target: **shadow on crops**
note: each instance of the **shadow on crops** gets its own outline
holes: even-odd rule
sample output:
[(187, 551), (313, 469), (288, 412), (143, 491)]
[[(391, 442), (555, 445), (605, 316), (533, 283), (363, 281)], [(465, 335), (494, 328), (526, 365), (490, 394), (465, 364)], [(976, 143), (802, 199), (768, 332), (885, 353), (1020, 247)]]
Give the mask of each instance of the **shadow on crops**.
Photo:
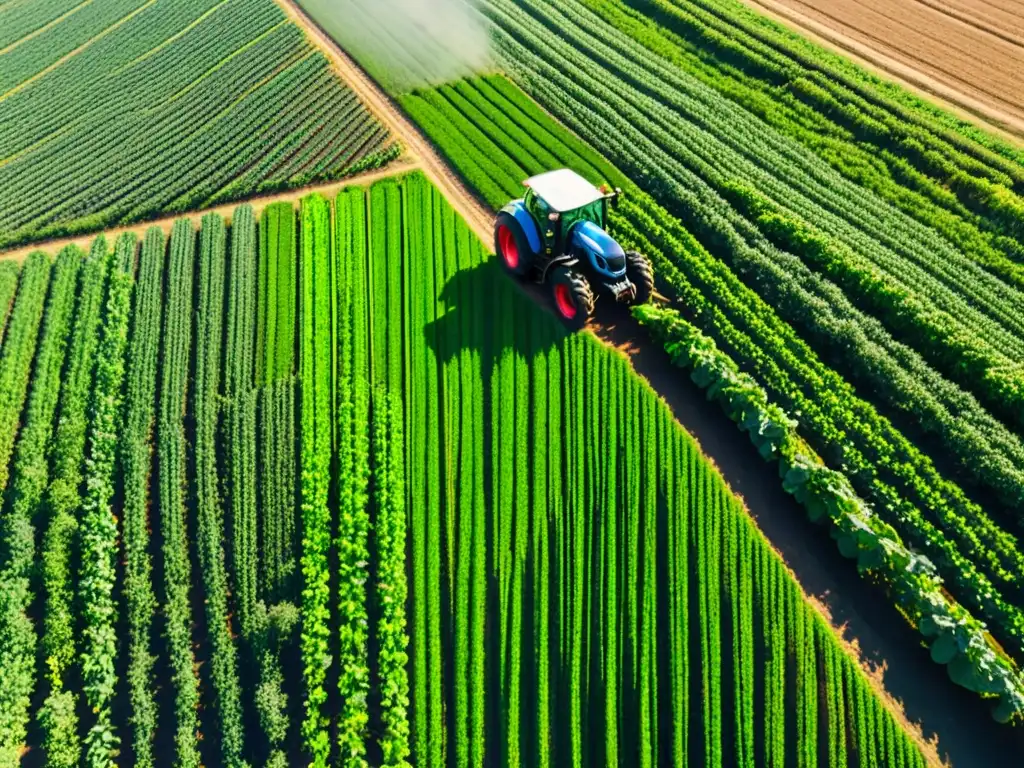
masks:
[[(493, 258), (437, 281), (437, 317), (424, 325), (425, 340), (436, 356), (445, 442), (449, 460), (440, 470), (450, 478), (444, 485), (458, 495), (462, 482), (460, 452), (468, 447), (459, 440), (477, 392), (482, 392), (483, 510), (474, 520), (484, 522), (486, 549), (486, 591), (484, 668), (486, 695), (484, 765), (499, 765), (508, 763), (508, 704), (513, 698), (507, 682), (501, 680), (502, 638), (508, 639), (509, 627), (500, 620), (510, 617), (511, 604), (500, 604), (498, 583), (499, 563), (504, 557), (506, 572), (513, 543), (495, 530), (496, 518), (513, 513), (511, 498), (493, 499), (499, 474), (522, 490), (530, 486), (519, 478), (534, 462), (515, 447), (530, 449), (534, 429), (548, 429), (547, 421), (535, 423), (535, 412), (516, 414), (516, 401), (531, 396), (537, 359), (563, 343), (569, 333), (530, 295), (535, 292), (510, 280)], [(536, 709), (539, 692), (535, 644), (538, 633), (533, 590), (525, 588), (521, 596), (521, 623), (518, 633), (522, 671), (519, 695), (519, 745), (527, 759), (538, 742)], [(563, 680), (568, 683), (569, 669), (550, 669), (553, 764), (560, 764), (558, 744), (564, 742), (563, 718), (556, 709)], [(450, 541), (463, 533), (464, 498), (449, 499), (460, 518), (454, 527), (441, 531), (442, 574), (457, 573), (459, 562), (448, 563), (449, 553), (463, 551), (464, 542)], [(454, 633), (445, 644), (445, 679), (456, 675), (454, 651), (458, 640), (452, 590), (444, 589), (441, 624)], [(456, 733), (460, 726), (451, 686), (445, 686), (448, 733)], [(557, 662), (556, 601), (552, 598), (548, 658)], [(534, 584), (536, 563), (531, 551), (521, 560), (522, 585)], [(495, 442), (494, 425), (523, 434), (520, 440), (504, 434)], [(553, 563), (555, 534), (548, 525), (548, 561)], [(550, 574), (551, 596), (559, 594), (558, 573)], [(536, 532), (536, 519), (530, 514), (530, 539)]]
[(466, 351), (479, 354), (485, 385), (489, 384), (490, 378), (501, 356), (509, 354), (523, 358), (527, 364), (566, 337), (568, 333), (548, 309), (542, 288), (528, 283), (519, 283), (506, 276), (494, 258), (490, 258), (475, 266), (460, 270), (446, 280), (439, 278), (437, 318), (425, 324), (424, 333), (441, 366), (459, 357)]

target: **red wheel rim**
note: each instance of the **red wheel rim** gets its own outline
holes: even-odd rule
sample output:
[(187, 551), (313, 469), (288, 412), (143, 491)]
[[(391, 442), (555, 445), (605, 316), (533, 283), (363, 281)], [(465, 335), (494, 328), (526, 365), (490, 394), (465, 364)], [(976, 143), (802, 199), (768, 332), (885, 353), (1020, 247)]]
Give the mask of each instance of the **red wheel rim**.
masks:
[(554, 295), (557, 308), (563, 317), (572, 320), (576, 315), (578, 310), (568, 285), (561, 283), (557, 283), (554, 288)]
[(518, 267), (519, 259), (516, 241), (510, 228), (505, 225), (501, 225), (498, 232), (499, 246), (501, 251), (501, 255), (508, 267), (514, 269)]

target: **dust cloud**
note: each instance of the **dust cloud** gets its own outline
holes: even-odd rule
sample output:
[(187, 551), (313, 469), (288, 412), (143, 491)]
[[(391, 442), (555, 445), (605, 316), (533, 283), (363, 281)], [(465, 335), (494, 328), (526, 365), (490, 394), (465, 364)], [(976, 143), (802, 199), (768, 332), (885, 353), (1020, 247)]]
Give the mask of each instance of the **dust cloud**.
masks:
[(345, 49), (388, 90), (394, 93), (406, 92), (416, 87), (434, 85), (486, 70), (490, 67), (489, 34), (484, 17), (477, 9), (477, 0), (299, 0), (299, 4)]

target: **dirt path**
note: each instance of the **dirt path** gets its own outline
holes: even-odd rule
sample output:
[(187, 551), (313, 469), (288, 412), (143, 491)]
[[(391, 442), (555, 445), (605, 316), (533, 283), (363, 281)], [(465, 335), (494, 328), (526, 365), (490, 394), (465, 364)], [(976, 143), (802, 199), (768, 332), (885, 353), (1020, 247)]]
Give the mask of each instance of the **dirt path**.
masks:
[(1011, 6), (989, 0), (742, 0), (753, 9), (780, 22), (822, 46), (840, 52), (863, 67), (918, 92), (957, 115), (983, 124), (987, 129), (1019, 145), (1024, 137), (1024, 23)]
[(31, 253), (40, 250), (55, 253), (67, 245), (74, 244), (86, 251), (98, 234), (104, 234), (111, 243), (116, 237), (125, 232), (134, 233), (141, 238), (152, 226), (159, 226), (166, 234), (170, 233), (173, 224), (177, 219), (185, 217), (198, 221), (206, 213), (215, 213), (230, 221), (230, 215), (238, 206), (248, 202), (258, 215), (269, 205), (279, 202), (293, 202), (308, 194), (318, 193), (329, 199), (334, 197), (343, 188), (355, 185), (368, 185), (380, 179), (421, 169), (418, 159), (406, 154), (382, 168), (328, 183), (298, 188), (279, 193), (232, 202), (210, 208), (186, 212), (96, 232), (36, 242), (0, 252), (0, 260), (14, 259), (19, 262)]
[(943, 668), (933, 663), (918, 635), (883, 594), (863, 581), (852, 562), (841, 557), (825, 528), (811, 525), (804, 510), (782, 487), (773, 465), (763, 462), (747, 436), (735, 427), (717, 405), (710, 403), (684, 370), (676, 367), (662, 350), (646, 340), (644, 329), (624, 311), (616, 311), (592, 332), (628, 356), (636, 372), (648, 380), (739, 496), (763, 533), (788, 566), (814, 606), (835, 629), (872, 680), (876, 689), (908, 731), (916, 736), (930, 765), (950, 765), (956, 768), (988, 768), (1018, 764), (1024, 751), (1024, 732), (995, 723), (975, 694), (951, 684)]
[(301, 27), (328, 58), (348, 85), (353, 88), (372, 113), (392, 131), (405, 145), (413, 157), (419, 161), (425, 173), (444, 195), (483, 243), (490, 243), (493, 237), (492, 226), (493, 213), (483, 206), (448, 166), (421, 131), (376, 84), (338, 45), (325, 31), (292, 0), (275, 0), (290, 18)]

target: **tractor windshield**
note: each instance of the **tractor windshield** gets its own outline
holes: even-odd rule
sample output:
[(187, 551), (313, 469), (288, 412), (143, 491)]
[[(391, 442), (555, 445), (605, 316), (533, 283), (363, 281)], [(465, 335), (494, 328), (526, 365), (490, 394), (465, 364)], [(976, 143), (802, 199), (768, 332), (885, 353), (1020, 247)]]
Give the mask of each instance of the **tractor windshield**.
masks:
[(566, 233), (570, 232), (573, 225), (580, 221), (590, 221), (596, 224), (601, 228), (605, 227), (604, 215), (605, 207), (605, 200), (598, 200), (572, 211), (567, 212), (562, 215), (562, 231)]

